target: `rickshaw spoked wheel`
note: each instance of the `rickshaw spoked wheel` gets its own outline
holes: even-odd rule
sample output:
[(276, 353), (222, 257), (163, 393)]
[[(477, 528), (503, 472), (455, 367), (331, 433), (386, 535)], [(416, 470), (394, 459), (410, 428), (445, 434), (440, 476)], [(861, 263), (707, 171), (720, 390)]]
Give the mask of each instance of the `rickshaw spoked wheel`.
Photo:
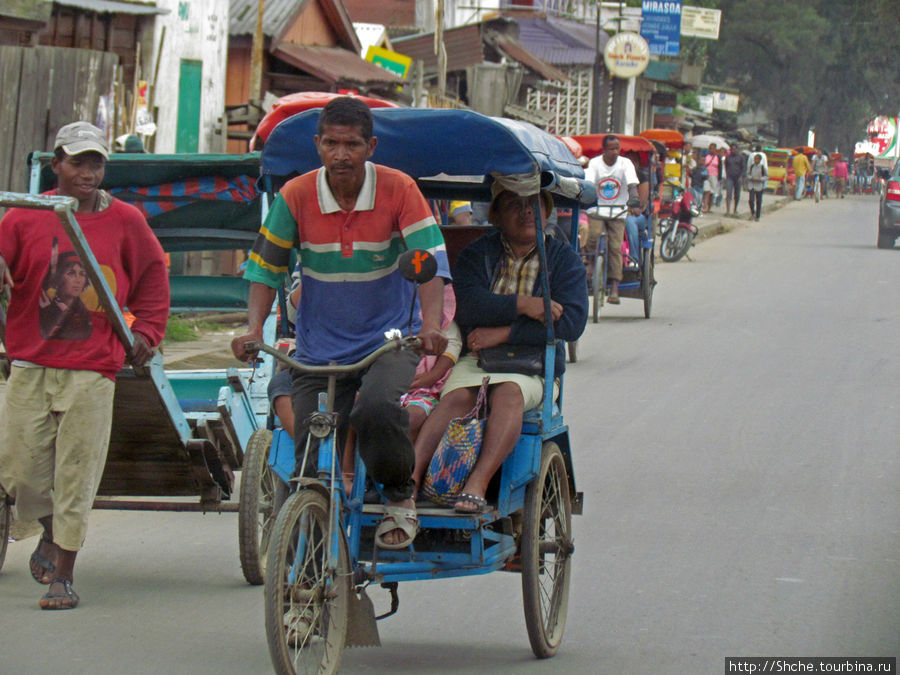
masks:
[(350, 583), (349, 558), (346, 541), (342, 533), (331, 533), (338, 538), (337, 556), (331, 554), (329, 502), (322, 493), (310, 489), (302, 489), (291, 494), (279, 511), (270, 539), (265, 582), (265, 618), (267, 639), (272, 663), (277, 673), (334, 673), (339, 670), (348, 624)]
[(2, 569), (5, 559), (8, 544), (11, 521), (11, 508), (5, 492), (0, 486), (0, 569)]
[(538, 476), (528, 487), (525, 500), (521, 548), (523, 600), (527, 631), (533, 652), (539, 659), (555, 655), (562, 640), (566, 619), (571, 572), (571, 557), (574, 549), (571, 527), (571, 499), (566, 465), (559, 447), (552, 441), (543, 445)]
[(271, 532), (280, 504), (286, 496), (287, 488), (269, 465), (268, 460), (273, 441), (273, 433), (267, 429), (256, 429), (249, 438), (244, 458), (238, 508), (239, 548), (241, 567), (246, 580), (249, 584), (258, 585), (264, 584), (266, 557)]
[(651, 315), (652, 301), (652, 297), (655, 285), (654, 270), (654, 259), (653, 248), (648, 249), (644, 249), (642, 256), (642, 267), (641, 286), (644, 308), (644, 316), (649, 319)]

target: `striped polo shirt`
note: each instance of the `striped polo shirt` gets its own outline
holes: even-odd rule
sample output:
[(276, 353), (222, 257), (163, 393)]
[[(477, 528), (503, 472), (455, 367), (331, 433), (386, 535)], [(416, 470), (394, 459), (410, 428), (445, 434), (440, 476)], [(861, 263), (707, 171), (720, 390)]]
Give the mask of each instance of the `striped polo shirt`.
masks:
[[(273, 203), (250, 254), (244, 278), (276, 288), (282, 285), (289, 266), (291, 248), (298, 249), (302, 275), (302, 289), (296, 329), (296, 358), (306, 364), (353, 363), (383, 344), (385, 331), (398, 327), (407, 335), (414, 285), (400, 275), (396, 260), (405, 250), (417, 248), (432, 252), (438, 263), (438, 276), (450, 279), (448, 260), (441, 232), (427, 203), (412, 178), (399, 171), (367, 162), (365, 180), (352, 212), (342, 211), (329, 187), (324, 167), (293, 179), (285, 185)], [(415, 335), (422, 325), (417, 303), (410, 332)]]

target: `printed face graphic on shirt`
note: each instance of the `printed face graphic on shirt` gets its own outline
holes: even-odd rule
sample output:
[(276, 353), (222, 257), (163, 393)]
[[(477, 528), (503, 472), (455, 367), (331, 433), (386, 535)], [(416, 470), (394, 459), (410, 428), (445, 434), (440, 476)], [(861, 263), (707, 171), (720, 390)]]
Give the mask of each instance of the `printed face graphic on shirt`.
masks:
[(618, 180), (612, 177), (608, 177), (601, 180), (598, 184), (598, 193), (601, 200), (607, 201), (611, 201), (617, 198), (621, 190), (621, 185)]
[(91, 335), (92, 327), (90, 315), (82, 299), (82, 295), (90, 285), (84, 265), (78, 256), (74, 251), (58, 253), (58, 240), (54, 238), (51, 250), (50, 263), (42, 284), (42, 291), (39, 297), (39, 327), (41, 337), (46, 340), (85, 340)]

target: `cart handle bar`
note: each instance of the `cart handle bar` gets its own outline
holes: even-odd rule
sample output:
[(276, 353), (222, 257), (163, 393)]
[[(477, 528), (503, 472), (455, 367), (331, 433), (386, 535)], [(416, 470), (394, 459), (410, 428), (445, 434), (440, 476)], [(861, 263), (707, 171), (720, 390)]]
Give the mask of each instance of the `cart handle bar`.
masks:
[(396, 337), (388, 337), (386, 343), (358, 362), (350, 364), (309, 365), (301, 363), (270, 346), (259, 342), (245, 342), (245, 350), (250, 351), (261, 351), (269, 354), (285, 366), (304, 373), (324, 376), (351, 373), (365, 369), (386, 353), (403, 349), (410, 349), (417, 350), (421, 348), (422, 343), (420, 338), (412, 336), (408, 337)]

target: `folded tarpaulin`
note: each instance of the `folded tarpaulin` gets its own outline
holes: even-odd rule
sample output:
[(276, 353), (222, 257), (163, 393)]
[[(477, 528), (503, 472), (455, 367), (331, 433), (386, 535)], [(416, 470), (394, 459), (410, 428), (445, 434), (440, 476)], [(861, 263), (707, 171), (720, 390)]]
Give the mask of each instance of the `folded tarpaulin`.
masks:
[(153, 217), (199, 201), (216, 200), (248, 204), (253, 202), (259, 195), (256, 185), (256, 179), (250, 176), (243, 175), (228, 178), (220, 176), (204, 176), (158, 185), (138, 187), (115, 187), (108, 189), (114, 196), (137, 207), (148, 219)]

